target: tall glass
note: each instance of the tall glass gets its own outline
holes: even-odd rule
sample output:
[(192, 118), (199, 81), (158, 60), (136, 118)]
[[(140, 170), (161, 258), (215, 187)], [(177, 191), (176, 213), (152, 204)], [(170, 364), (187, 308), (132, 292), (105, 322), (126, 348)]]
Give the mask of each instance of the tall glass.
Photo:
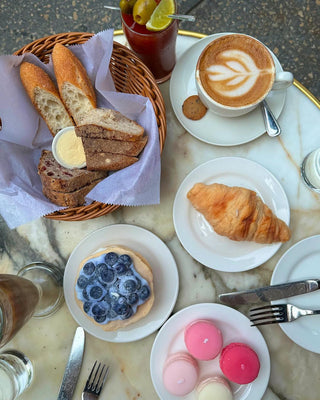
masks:
[(132, 50), (152, 72), (155, 78), (157, 83), (162, 83), (169, 79), (176, 62), (176, 42), (178, 30), (178, 20), (173, 20), (167, 28), (162, 31), (148, 31), (144, 25), (140, 25), (135, 22), (132, 15), (122, 13), (122, 25), (124, 33)]
[(0, 400), (15, 400), (23, 391), (29, 387), (33, 377), (33, 368), (31, 363), (29, 359), (22, 353), (15, 350), (9, 350), (0, 354)]
[(0, 348), (9, 342), (22, 327), (32, 316), (39, 317), (45, 317), (53, 314), (59, 308), (62, 303), (63, 297), (62, 287), (63, 275), (61, 270), (56, 267), (49, 264), (41, 263), (33, 263), (19, 270), (18, 275), (0, 274)]

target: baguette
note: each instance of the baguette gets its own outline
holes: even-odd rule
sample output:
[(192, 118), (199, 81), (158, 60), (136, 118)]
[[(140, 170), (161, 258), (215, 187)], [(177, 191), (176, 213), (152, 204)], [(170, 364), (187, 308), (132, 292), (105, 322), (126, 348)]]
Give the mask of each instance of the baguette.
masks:
[(33, 64), (27, 62), (23, 62), (20, 67), (20, 77), (23, 85), (32, 103), (46, 123), (52, 135), (55, 136), (58, 131), (65, 127), (74, 125), (74, 124), (63, 103), (60, 98), (59, 93), (55, 85), (47, 73), (39, 67)]
[(93, 153), (107, 152), (117, 154), (124, 154), (128, 156), (138, 156), (145, 146), (147, 142), (148, 138), (147, 136), (143, 136), (140, 140), (132, 141), (126, 141), (114, 140), (95, 138), (89, 138), (83, 137), (82, 139), (83, 147), (90, 152)]
[(51, 151), (43, 150), (38, 165), (38, 173), (41, 179), (42, 185), (45, 189), (46, 193), (49, 191), (66, 192), (72, 192), (85, 186), (96, 180), (105, 178), (107, 176), (107, 172), (101, 171), (89, 171), (85, 169), (68, 169), (60, 165), (55, 159)]
[(96, 107), (96, 96), (95, 91), (84, 67), (78, 58), (68, 48), (58, 42), (54, 47), (52, 53), (52, 59), (60, 95), (66, 107), (76, 123), (78, 124), (82, 114), (87, 112)]
[(92, 154), (89, 150), (85, 150), (87, 168), (88, 170), (103, 171), (113, 171), (117, 170), (122, 169), (131, 165), (139, 160), (137, 157), (129, 156), (122, 154), (116, 154), (105, 152), (98, 153), (94, 152)]
[(144, 133), (144, 128), (136, 122), (126, 117), (119, 112), (110, 109), (96, 108), (82, 115), (75, 129), (77, 136), (91, 138), (108, 139), (126, 141), (132, 141), (141, 140)]
[(70, 192), (62, 192), (51, 190), (48, 186), (43, 186), (43, 194), (52, 202), (57, 205), (65, 207), (75, 207), (83, 205), (85, 201), (85, 196), (92, 190), (95, 185), (99, 183), (103, 179), (97, 179), (89, 184), (77, 190)]

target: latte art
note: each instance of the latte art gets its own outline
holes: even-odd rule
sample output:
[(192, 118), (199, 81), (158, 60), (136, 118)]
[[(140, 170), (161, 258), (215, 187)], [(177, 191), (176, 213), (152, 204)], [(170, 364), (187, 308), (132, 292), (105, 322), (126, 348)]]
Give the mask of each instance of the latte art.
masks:
[(273, 60), (269, 52), (261, 43), (254, 39), (244, 35), (226, 35), (216, 40), (205, 49), (200, 58), (198, 63), (201, 82), (208, 95), (214, 100), (224, 105), (235, 107), (239, 107), (258, 102), (270, 89), (273, 83), (275, 71)]

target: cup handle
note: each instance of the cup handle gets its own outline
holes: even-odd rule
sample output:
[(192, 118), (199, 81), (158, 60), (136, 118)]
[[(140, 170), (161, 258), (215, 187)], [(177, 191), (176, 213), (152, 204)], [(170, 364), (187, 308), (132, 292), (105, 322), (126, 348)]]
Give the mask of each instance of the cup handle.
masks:
[(292, 85), (293, 81), (294, 78), (292, 73), (287, 71), (277, 72), (275, 79), (272, 89), (273, 90), (278, 90), (285, 89), (290, 86)]

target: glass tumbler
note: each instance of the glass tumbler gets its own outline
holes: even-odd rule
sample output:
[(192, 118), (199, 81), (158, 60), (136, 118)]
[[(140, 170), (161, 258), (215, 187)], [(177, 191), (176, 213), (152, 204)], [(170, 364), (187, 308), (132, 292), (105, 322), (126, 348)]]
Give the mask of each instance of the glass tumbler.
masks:
[(31, 317), (43, 318), (51, 315), (59, 308), (62, 303), (63, 297), (63, 272), (58, 268), (52, 265), (45, 263), (36, 262), (23, 267), (18, 273), (18, 275), (4, 274), (0, 274), (0, 348), (10, 341), (15, 335)]
[(14, 350), (9, 350), (0, 354), (0, 400), (14, 400), (26, 389), (30, 386), (33, 376), (33, 368), (30, 360), (22, 353), (18, 351)]
[(150, 70), (154, 76), (157, 83), (162, 83), (169, 79), (176, 62), (176, 42), (178, 31), (178, 20), (173, 20), (167, 28), (161, 31), (148, 31), (144, 25), (140, 25), (135, 22), (131, 14), (126, 14), (122, 13), (122, 25), (124, 33), (130, 46), (133, 51)]
[(312, 190), (320, 194), (320, 148), (318, 148), (309, 153), (304, 159), (301, 166), (301, 175), (306, 185)]

